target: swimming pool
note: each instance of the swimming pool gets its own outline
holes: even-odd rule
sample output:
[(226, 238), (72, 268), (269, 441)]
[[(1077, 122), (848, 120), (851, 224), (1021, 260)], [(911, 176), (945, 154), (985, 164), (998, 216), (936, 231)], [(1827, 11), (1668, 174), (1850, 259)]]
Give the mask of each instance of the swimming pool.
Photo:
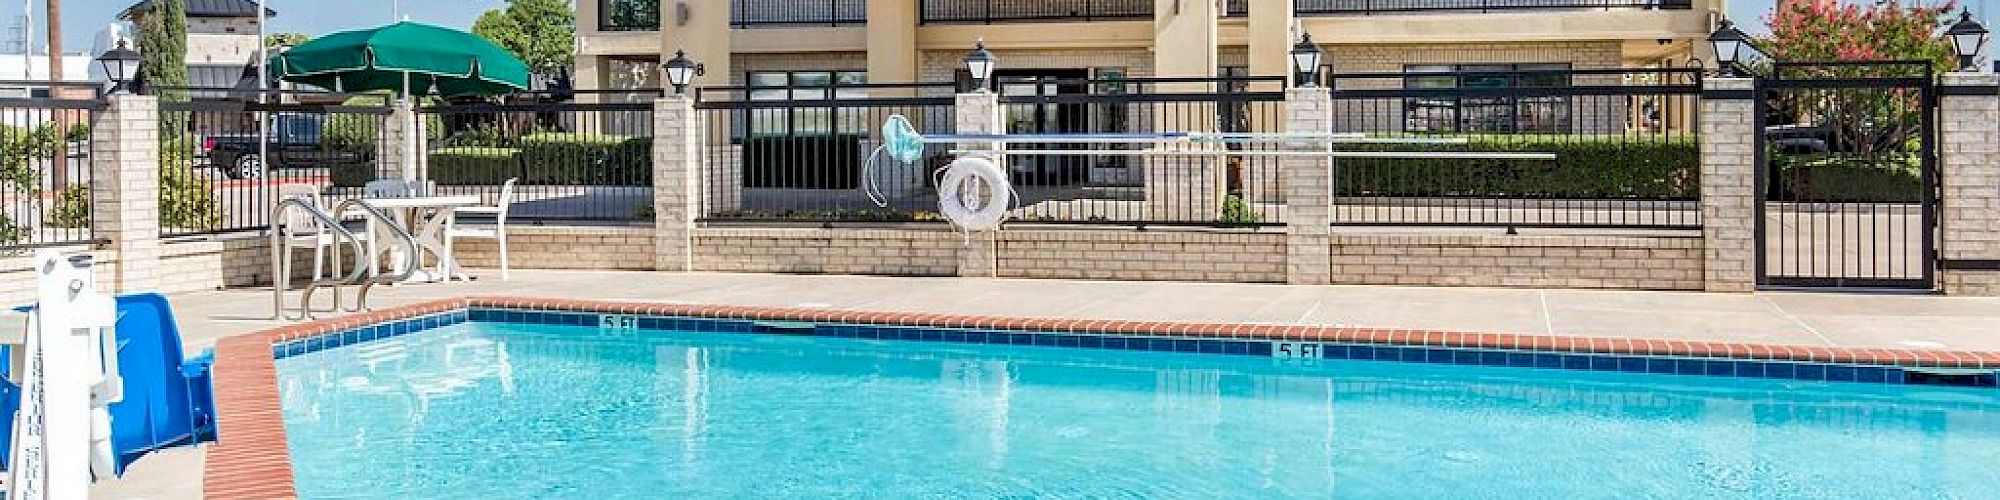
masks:
[[(1014, 497), (1488, 497), (1492, 498), (1623, 497), (2000, 498), (2000, 393), (1993, 389), (1902, 384), (1905, 372), (1825, 366), (1759, 365), (1753, 378), (1655, 374), (1643, 358), (1638, 370), (1567, 370), (1498, 366), (1479, 351), (1414, 349), (1425, 356), (1473, 354), (1470, 364), (1401, 362), (1411, 350), (1314, 344), (1312, 357), (1281, 359), (1295, 344), (1085, 336), (620, 317), (590, 314), (534, 316), (478, 310), (274, 346), (284, 424), (298, 493), (305, 498)], [(1563, 366), (1571, 357), (1514, 359), (1501, 352), (1500, 364)], [(1749, 366), (1696, 363), (1695, 373), (1749, 374)]]

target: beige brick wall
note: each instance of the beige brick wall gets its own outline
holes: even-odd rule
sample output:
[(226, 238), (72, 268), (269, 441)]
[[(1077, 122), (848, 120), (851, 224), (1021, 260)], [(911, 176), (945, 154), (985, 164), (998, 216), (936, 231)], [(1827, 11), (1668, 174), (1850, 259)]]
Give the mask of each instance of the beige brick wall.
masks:
[(1003, 277), (1069, 279), (1152, 280), (1281, 283), (1285, 281), (1285, 235), (1280, 233), (1176, 231), (1074, 230), (1008, 230), (999, 233), (999, 275)]
[[(1127, 78), (1148, 77), (1153, 75), (1153, 55), (1149, 49), (1080, 48), (1076, 49), (1004, 49), (991, 51), (999, 61), (1001, 70), (1119, 68), (1124, 70)], [(955, 71), (963, 68), (966, 52), (961, 50), (947, 51), (922, 51), (919, 55), (919, 76), (923, 82), (953, 82)]]
[(701, 228), (694, 231), (694, 268), (701, 271), (934, 276), (954, 276), (959, 268), (958, 253), (966, 243), (960, 234), (938, 230), (777, 228)]
[[(1984, 95), (1949, 95), (1942, 97), (1938, 119), (1939, 127), (1942, 206), (1940, 210), (1940, 258), (1949, 261), (2000, 261), (2000, 191), (1994, 188), (2000, 184), (2000, 129), (1994, 126), (2000, 118), (2000, 100), (1989, 92)], [(1938, 274), (1941, 287), (1947, 294), (1974, 296), (2000, 296), (2000, 270), (1947, 269)], [(1948, 73), (1944, 78), (1944, 85), (1964, 88), (1989, 89), (2000, 83), (1993, 74)]]
[[(515, 269), (650, 270), (655, 266), (653, 229), (648, 227), (532, 226), (509, 225), (509, 265)], [(464, 267), (493, 269), (498, 267), (498, 248), (495, 240), (479, 239), (460, 239), (455, 242), (453, 251)]]
[(1332, 239), (1332, 283), (1339, 284), (1644, 289), (1667, 290), (1700, 290), (1703, 285), (1702, 244), (1700, 238), (1682, 237), (1425, 235), (1335, 235)]
[(1326, 47), (1326, 61), (1333, 65), (1335, 72), (1401, 72), (1406, 64), (1569, 63), (1576, 69), (1618, 68), (1621, 64), (1621, 46), (1619, 41), (1581, 41), (1571, 42), (1473, 43), (1333, 45)]

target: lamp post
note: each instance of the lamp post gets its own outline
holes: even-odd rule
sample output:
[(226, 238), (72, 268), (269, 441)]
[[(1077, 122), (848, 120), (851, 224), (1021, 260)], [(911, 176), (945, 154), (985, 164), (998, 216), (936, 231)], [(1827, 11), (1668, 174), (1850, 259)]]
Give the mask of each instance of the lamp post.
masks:
[(666, 63), (665, 67), (666, 75), (676, 94), (682, 94), (695, 76), (705, 75), (705, 65), (692, 61), (686, 57), (684, 50), (677, 50), (675, 56)]
[(989, 90), (991, 78), (997, 63), (997, 59), (987, 48), (982, 38), (976, 41), (974, 50), (965, 57), (964, 62), (978, 92), (985, 92)]
[(1303, 87), (1317, 87), (1317, 76), (1324, 54), (1321, 48), (1312, 41), (1310, 33), (1303, 33), (1302, 39), (1289, 52), (1296, 75), (1303, 80), (1297, 83)]
[(1989, 32), (1984, 26), (1973, 18), (1968, 9), (1961, 11), (1960, 19), (1945, 31), (1959, 60), (1961, 71), (1977, 71), (1974, 61), (1988, 39)]
[(1744, 76), (1738, 71), (1737, 64), (1738, 56), (1742, 48), (1747, 42), (1747, 37), (1728, 20), (1724, 19), (1719, 24), (1715, 32), (1710, 35), (1709, 39), (1714, 51), (1719, 73), (1723, 76), (1734, 77)]
[(138, 52), (128, 48), (126, 41), (121, 39), (114, 48), (105, 52), (96, 59), (107, 76), (114, 83), (109, 92), (113, 95), (130, 91), (127, 85), (132, 79), (142, 57)]

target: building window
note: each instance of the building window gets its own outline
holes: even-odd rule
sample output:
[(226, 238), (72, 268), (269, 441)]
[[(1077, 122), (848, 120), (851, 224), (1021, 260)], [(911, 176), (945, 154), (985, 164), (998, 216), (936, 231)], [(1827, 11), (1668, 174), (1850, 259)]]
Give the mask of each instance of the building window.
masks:
[(660, 7), (662, 2), (655, 0), (600, 0), (600, 31), (651, 31), (658, 30), (660, 26)]
[[(853, 86), (867, 83), (867, 73), (863, 71), (780, 71), (776, 72), (749, 72), (746, 76), (749, 101), (820, 101), (868, 98), (866, 89)], [(800, 106), (795, 107), (751, 109), (747, 132), (753, 137), (792, 136), (866, 135), (869, 115), (861, 109), (832, 106)]]
[[(1566, 132), (1572, 127), (1571, 104), (1568, 96), (1528, 96), (1469, 94), (1465, 96), (1428, 96), (1405, 99), (1405, 131), (1416, 132)], [(1404, 89), (1475, 89), (1568, 87), (1570, 83), (1568, 64), (1492, 64), (1488, 65), (1407, 65), (1405, 69)]]

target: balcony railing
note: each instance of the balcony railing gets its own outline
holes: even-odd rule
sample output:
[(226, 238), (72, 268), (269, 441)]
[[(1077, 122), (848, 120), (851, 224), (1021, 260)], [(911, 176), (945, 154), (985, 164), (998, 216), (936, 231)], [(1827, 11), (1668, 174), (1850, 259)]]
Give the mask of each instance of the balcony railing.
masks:
[[(1509, 12), (1551, 10), (1686, 10), (1692, 8), (1692, 0), (1293, 0), (1296, 15), (1363, 15), (1432, 12)], [(1227, 14), (1231, 16), (1247, 16), (1249, 0), (1228, 0)]]
[(654, 31), (660, 28), (660, 10), (661, 2), (657, 0), (599, 0), (599, 31)]
[(866, 23), (866, 0), (730, 0), (732, 4), (731, 25), (738, 28), (793, 26), (828, 26), (861, 25)]
[(1086, 21), (1143, 18), (1153, 18), (1154, 0), (920, 0), (921, 23), (982, 23), (1061, 20)]

